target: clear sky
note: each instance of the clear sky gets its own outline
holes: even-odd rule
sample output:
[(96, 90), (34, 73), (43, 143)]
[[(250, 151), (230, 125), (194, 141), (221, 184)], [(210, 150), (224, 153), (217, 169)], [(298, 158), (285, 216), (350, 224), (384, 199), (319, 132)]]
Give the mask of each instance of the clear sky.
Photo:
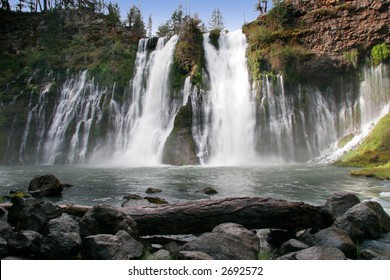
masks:
[[(229, 30), (233, 31), (241, 28), (245, 21), (248, 22), (255, 20), (260, 13), (255, 11), (255, 6), (258, 0), (129, 0), (118, 0), (117, 2), (121, 9), (122, 16), (125, 17), (130, 8), (133, 4), (141, 6), (141, 10), (146, 23), (149, 15), (152, 15), (153, 25), (153, 29), (156, 30), (160, 24), (164, 23), (170, 18), (173, 11), (181, 4), (182, 4), (185, 9), (193, 14), (197, 12), (204, 23), (208, 26), (209, 20), (214, 9), (219, 8), (223, 14), (225, 27)], [(269, 7), (272, 1), (269, 1)]]
[[(193, 15), (196, 11), (205, 24), (208, 25), (212, 12), (215, 8), (219, 8), (223, 14), (225, 27), (229, 30), (232, 31), (242, 28), (244, 21), (249, 22), (255, 20), (259, 14), (259, 13), (255, 11), (255, 6), (258, 0), (110, 0), (114, 3), (118, 3), (120, 7), (122, 18), (123, 21), (126, 17), (127, 13), (132, 5), (139, 5), (141, 8), (145, 23), (146, 23), (150, 14), (152, 16), (153, 26), (153, 31), (157, 30), (158, 26), (166, 22), (171, 16), (174, 11), (181, 3), (185, 9)], [(18, 1), (16, 0), (11, 0), (10, 3), (14, 7)], [(271, 5), (271, 0), (269, 1), (269, 8)], [(111, 1), (105, 0), (108, 4)]]

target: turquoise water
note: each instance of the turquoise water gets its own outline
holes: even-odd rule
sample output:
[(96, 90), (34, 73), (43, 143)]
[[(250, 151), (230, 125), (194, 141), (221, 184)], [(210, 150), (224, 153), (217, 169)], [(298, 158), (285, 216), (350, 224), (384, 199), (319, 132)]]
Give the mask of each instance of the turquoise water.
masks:
[[(0, 166), (0, 195), (6, 195), (11, 190), (17, 189), (27, 191), (30, 180), (37, 175), (52, 174), (58, 177), (61, 182), (73, 185), (73, 187), (65, 189), (61, 197), (52, 200), (60, 204), (79, 204), (92, 206), (101, 203), (120, 206), (124, 200), (123, 196), (130, 193), (146, 196), (145, 190), (149, 187), (159, 188), (164, 192), (155, 194), (171, 203), (178, 203), (192, 200), (215, 199), (230, 197), (261, 196), (266, 196), (294, 201), (301, 201), (317, 205), (322, 205), (332, 193), (339, 191), (346, 191), (354, 193), (362, 200), (369, 199), (375, 200), (382, 204), (386, 211), (390, 213), (390, 182), (358, 177), (349, 176), (349, 170), (327, 165), (284, 165), (240, 167), (204, 167), (200, 166), (178, 167), (167, 166), (134, 168), (121, 168), (66, 165), (55, 165), (51, 166)], [(212, 187), (219, 191), (217, 195), (209, 196), (196, 192), (205, 187)]]

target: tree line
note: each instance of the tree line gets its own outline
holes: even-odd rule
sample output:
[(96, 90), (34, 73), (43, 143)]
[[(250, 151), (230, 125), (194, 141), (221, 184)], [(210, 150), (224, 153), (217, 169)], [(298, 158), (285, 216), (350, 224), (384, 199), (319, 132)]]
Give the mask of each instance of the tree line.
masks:
[(13, 9), (10, 4), (10, 0), (1, 0), (1, 9), (10, 11), (11, 10), (22, 11), (39, 12), (43, 12), (48, 11), (54, 9), (66, 9), (87, 8), (96, 11), (103, 11), (109, 5), (106, 5), (104, 0), (19, 0)]

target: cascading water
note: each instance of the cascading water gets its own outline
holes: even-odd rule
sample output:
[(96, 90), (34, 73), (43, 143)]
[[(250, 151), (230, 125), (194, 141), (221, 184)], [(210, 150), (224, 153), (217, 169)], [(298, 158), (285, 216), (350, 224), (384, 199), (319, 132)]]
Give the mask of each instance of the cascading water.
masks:
[(53, 164), (61, 162), (72, 163), (77, 163), (84, 162), (88, 148), (89, 136), (92, 123), (99, 117), (100, 109), (99, 105), (102, 97), (105, 92), (96, 88), (93, 81), (87, 80), (87, 71), (84, 71), (79, 77), (69, 80), (64, 84), (56, 107), (54, 113), (52, 121), (47, 133), (46, 140), (44, 147), (44, 163), (49, 164)]
[(213, 165), (237, 165), (251, 163), (255, 158), (254, 139), (255, 113), (249, 81), (249, 76), (246, 61), (246, 39), (244, 34), (240, 30), (235, 32), (231, 32), (227, 34), (221, 34), (218, 42), (219, 46), (218, 50), (211, 44), (208, 34), (204, 34), (204, 43), (205, 55), (210, 81), (209, 99), (206, 98), (204, 105), (210, 109), (210, 127), (205, 128), (206, 132), (209, 133), (208, 140), (210, 154), (207, 163)]
[[(354, 148), (369, 131), (375, 121), (389, 111), (390, 83), (387, 66), (363, 69), (364, 78), (359, 87), (346, 83), (336, 91), (330, 87), (324, 91), (309, 85), (299, 85), (286, 88), (282, 76), (272, 79), (265, 75), (260, 84), (250, 85), (246, 61), (246, 40), (241, 31), (220, 35), (218, 49), (211, 44), (208, 35), (204, 35), (204, 45), (206, 64), (203, 77), (204, 89), (191, 86), (190, 78), (186, 79), (184, 87), (181, 92), (173, 94), (170, 85), (170, 74), (177, 37), (159, 39), (155, 52), (148, 50), (148, 39), (140, 39), (134, 74), (129, 88), (120, 100), (115, 98), (115, 85), (112, 93), (98, 88), (93, 79), (88, 79), (86, 71), (66, 81), (60, 88), (56, 101), (49, 82), (39, 94), (31, 93), (24, 132), (20, 134), (18, 153), (20, 163), (81, 163), (92, 162), (128, 166), (147, 166), (160, 164), (165, 142), (173, 128), (175, 117), (180, 107), (190, 101), (192, 106), (192, 135), (197, 147), (197, 155), (201, 164), (218, 165), (239, 165), (275, 162), (304, 162), (317, 157), (316, 161), (328, 162), (336, 159), (347, 149)], [(341, 149), (336, 146), (338, 140), (348, 134), (354, 135), (352, 141)]]
[(173, 36), (168, 42), (166, 38), (159, 38), (155, 52), (151, 53), (149, 59), (145, 40), (140, 41), (137, 55), (135, 75), (132, 84), (132, 101), (127, 112), (122, 109), (125, 114), (119, 125), (119, 131), (116, 131), (116, 143), (120, 145), (115, 148), (116, 152), (114, 158), (113, 164), (124, 165), (156, 165), (161, 163), (162, 151), (166, 140), (172, 130), (174, 118), (180, 105), (172, 99), (170, 93), (169, 80), (175, 46), (178, 40), (178, 36)]

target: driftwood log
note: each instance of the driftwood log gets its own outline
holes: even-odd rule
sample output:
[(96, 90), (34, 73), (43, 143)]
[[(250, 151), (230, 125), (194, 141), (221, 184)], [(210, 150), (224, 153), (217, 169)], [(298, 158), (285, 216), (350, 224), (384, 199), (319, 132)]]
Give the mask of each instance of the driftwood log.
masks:
[[(308, 228), (325, 228), (333, 223), (333, 216), (321, 208), (301, 202), (292, 202), (277, 199), (256, 197), (254, 198), (230, 198), (218, 200), (197, 201), (180, 204), (176, 204), (149, 206), (139, 206), (119, 208), (119, 210), (129, 215), (136, 221), (139, 235), (160, 235), (193, 234), (211, 231), (214, 227), (222, 223), (231, 222), (238, 223), (249, 229), (274, 228), (290, 230), (298, 230)], [(79, 205), (58, 205), (66, 213), (77, 216), (83, 216), (91, 207)], [(8, 208), (13, 204), (1, 204), (4, 208)]]
[(300, 202), (292, 202), (268, 198), (230, 198), (226, 199), (191, 202), (182, 204), (158, 206), (152, 207), (128, 207), (119, 209), (123, 212), (130, 215), (137, 223), (137, 227), (140, 235), (193, 234), (210, 231), (216, 226), (222, 223), (231, 222), (238, 223), (249, 229), (272, 228), (276, 228), (290, 230), (298, 230), (308, 228), (325, 228), (333, 223), (333, 219), (330, 214), (322, 210), (322, 207), (318, 207)]

